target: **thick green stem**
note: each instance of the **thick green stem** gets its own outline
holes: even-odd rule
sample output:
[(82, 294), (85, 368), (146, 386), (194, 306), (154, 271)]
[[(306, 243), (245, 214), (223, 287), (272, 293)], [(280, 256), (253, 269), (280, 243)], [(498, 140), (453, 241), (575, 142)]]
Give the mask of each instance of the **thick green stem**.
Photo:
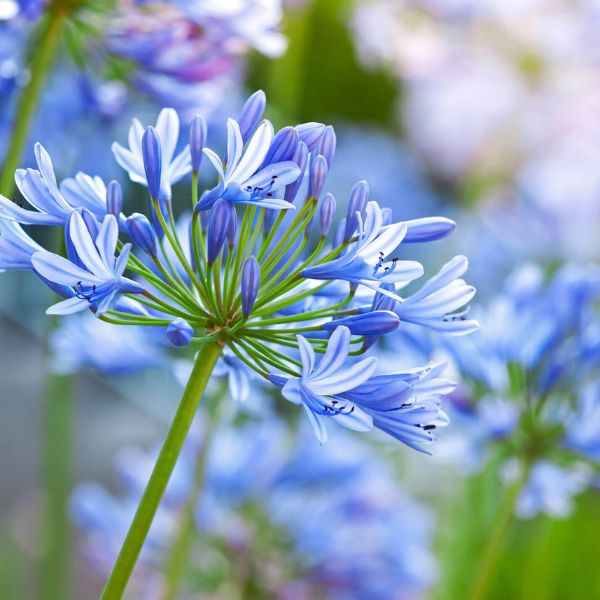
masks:
[(468, 595), (468, 600), (486, 600), (489, 596), (489, 590), (495, 576), (510, 530), (517, 501), (521, 491), (527, 480), (529, 472), (529, 468), (527, 464), (522, 467), (522, 472), (518, 480), (513, 483), (507, 491), (497, 519), (486, 544), (478, 569), (474, 575), (472, 586)]
[(60, 40), (66, 16), (66, 10), (57, 6), (51, 8), (48, 12), (48, 19), (40, 39), (36, 46), (35, 55), (30, 66), (30, 78), (29, 82), (22, 92), (17, 102), (17, 108), (9, 141), (6, 147), (4, 163), (0, 177), (0, 193), (6, 196), (11, 197), (14, 187), (14, 174), (20, 162), (23, 150), (27, 141), (29, 130), (39, 99), (43, 84), (52, 66)]
[(199, 351), (191, 374), (181, 399), (179, 406), (164, 443), (118, 557), (101, 596), (101, 600), (116, 600), (122, 597), (170, 478), (197, 410), (201, 398), (221, 350), (221, 346), (217, 342), (205, 344)]
[(42, 587), (44, 591), (44, 597), (66, 599), (70, 597), (69, 575), (70, 571), (70, 536), (69, 501), (71, 482), (73, 379), (71, 376), (62, 376), (49, 374), (47, 381), (47, 390), (44, 420), (45, 428), (44, 434), (43, 471), (44, 503), (43, 533), (44, 549), (42, 563)]

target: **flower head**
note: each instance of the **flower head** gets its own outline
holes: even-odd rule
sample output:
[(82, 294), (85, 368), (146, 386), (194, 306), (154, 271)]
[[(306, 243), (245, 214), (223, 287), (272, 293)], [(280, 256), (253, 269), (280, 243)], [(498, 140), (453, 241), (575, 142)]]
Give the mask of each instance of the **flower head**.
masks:
[[(261, 120), (265, 94), (257, 93), (248, 101), (239, 122), (227, 120), (227, 150), (224, 159), (205, 146), (205, 125), (200, 118), (193, 119), (190, 147), (175, 156), (180, 123), (171, 108), (161, 111), (155, 128), (145, 129), (135, 120), (130, 130), (129, 150), (116, 144), (112, 148), (118, 163), (129, 171), (131, 179), (147, 187), (152, 213), (122, 216), (123, 198), (119, 187), (81, 174), (58, 187), (48, 155), (38, 146), (38, 171), (18, 172), (18, 180), (38, 212), (17, 210), (8, 200), (2, 204), (5, 231), (0, 238), (0, 267), (31, 269), (66, 299), (47, 310), (56, 315), (89, 309), (99, 318), (115, 326), (148, 326), (161, 333), (158, 344), (194, 348), (210, 342), (227, 349), (229, 379), (240, 390), (246, 389), (249, 372), (277, 385), (287, 399), (302, 406), (321, 442), (327, 438), (327, 418), (359, 432), (377, 428), (415, 448), (434, 440), (436, 428), (448, 422), (439, 401), (453, 386), (439, 376), (439, 365), (375, 375), (377, 357), (359, 357), (374, 345), (375, 338), (392, 334), (407, 322), (446, 331), (439, 323), (454, 321), (458, 309), (471, 298), (473, 290), (461, 280), (467, 262), (458, 258), (407, 300), (399, 296), (399, 289), (423, 273), (421, 263), (388, 257), (412, 231), (412, 241), (426, 242), (450, 233), (453, 223), (443, 219), (392, 222), (390, 213), (368, 198), (368, 185), (361, 181), (352, 188), (352, 214), (348, 214), (341, 239), (328, 240), (337, 204), (325, 187), (337, 144), (333, 128), (315, 122), (282, 128), (275, 136), (271, 122)], [(178, 202), (170, 186), (198, 164), (201, 150), (220, 176), (217, 185), (199, 194), (197, 173), (192, 179), (193, 213), (175, 221), (174, 214)], [(65, 257), (42, 249), (18, 223), (65, 226)], [(299, 184), (306, 173), (310, 185)]]

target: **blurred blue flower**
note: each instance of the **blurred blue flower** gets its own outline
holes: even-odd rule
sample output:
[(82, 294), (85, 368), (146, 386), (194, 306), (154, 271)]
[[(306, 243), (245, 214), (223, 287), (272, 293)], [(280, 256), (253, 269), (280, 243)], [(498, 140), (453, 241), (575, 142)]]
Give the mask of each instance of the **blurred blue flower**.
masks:
[[(301, 438), (291, 448), (280, 423), (268, 421), (261, 424), (249, 423), (236, 428), (228, 427), (219, 429), (209, 450), (204, 489), (197, 508), (198, 544), (222, 552), (223, 560), (247, 562), (254, 585), (268, 596), (299, 592), (303, 598), (323, 597), (338, 600), (351, 597), (357, 600), (387, 600), (390, 590), (401, 597), (420, 596), (435, 579), (438, 570), (430, 550), (433, 523), (430, 513), (403, 492), (391, 471), (369, 447), (336, 434), (326, 453)], [(105, 573), (118, 549), (117, 541), (127, 527), (127, 514), (131, 515), (153, 463), (153, 455), (132, 447), (121, 452), (117, 463), (125, 490), (116, 498), (94, 483), (79, 484), (73, 498), (73, 517), (83, 536), (83, 555), (95, 570)], [(187, 496), (201, 439), (197, 428), (185, 446), (136, 571), (131, 592), (137, 597), (149, 592), (143, 583), (151, 580), (154, 591), (160, 588), (160, 568), (177, 528), (177, 516)], [(215, 593), (215, 588), (203, 589), (202, 578), (185, 579), (182, 590), (201, 598)], [(269, 531), (278, 531), (276, 538), (263, 529), (266, 523)], [(217, 577), (215, 585), (231, 585)], [(268, 534), (269, 548), (265, 545), (263, 536)]]

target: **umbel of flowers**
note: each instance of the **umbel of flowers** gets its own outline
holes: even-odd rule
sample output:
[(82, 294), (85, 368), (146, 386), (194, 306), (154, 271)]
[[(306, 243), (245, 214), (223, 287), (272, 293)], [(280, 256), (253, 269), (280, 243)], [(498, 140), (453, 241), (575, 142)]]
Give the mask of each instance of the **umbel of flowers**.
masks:
[[(130, 530), (104, 592), (104, 598), (121, 597), (183, 443), (203, 391), (222, 349), (226, 347), (247, 366), (282, 390), (283, 396), (303, 409), (320, 443), (325, 442), (330, 421), (360, 432), (378, 428), (414, 448), (434, 440), (436, 428), (448, 423), (440, 404), (442, 396), (453, 389), (453, 384), (439, 376), (443, 366), (431, 365), (379, 374), (375, 355), (360, 358), (379, 336), (395, 331), (405, 320), (448, 333), (463, 334), (478, 326), (461, 310), (475, 292), (461, 278), (468, 266), (465, 257), (456, 257), (411, 295), (401, 296), (399, 290), (424, 274), (420, 263), (401, 259), (396, 250), (401, 244), (430, 242), (450, 234), (456, 225), (445, 217), (393, 222), (390, 212), (369, 199), (368, 183), (359, 180), (351, 190), (346, 217), (336, 223), (336, 200), (324, 190), (335, 152), (336, 138), (332, 127), (309, 122), (275, 132), (270, 122), (262, 119), (266, 97), (259, 91), (248, 99), (238, 120), (228, 119), (225, 158), (205, 146), (207, 124), (198, 115), (189, 126), (189, 145), (176, 153), (180, 128), (175, 110), (163, 109), (154, 127), (144, 128), (136, 119), (130, 129), (127, 148), (115, 143), (112, 152), (131, 180), (148, 188), (149, 213), (124, 215), (121, 186), (80, 173), (57, 184), (49, 154), (38, 144), (35, 148), (38, 169), (19, 169), (14, 176), (18, 189), (34, 210), (0, 196), (0, 269), (30, 269), (63, 298), (47, 310), (49, 314), (61, 315), (87, 310), (113, 325), (163, 327), (167, 338), (176, 347), (190, 346), (197, 351), (194, 368)], [(65, 227), (64, 256), (40, 248), (21, 226)], [(175, 220), (171, 186), (191, 172), (191, 215)], [(216, 185), (198, 194), (198, 174), (200, 167), (216, 172)]]

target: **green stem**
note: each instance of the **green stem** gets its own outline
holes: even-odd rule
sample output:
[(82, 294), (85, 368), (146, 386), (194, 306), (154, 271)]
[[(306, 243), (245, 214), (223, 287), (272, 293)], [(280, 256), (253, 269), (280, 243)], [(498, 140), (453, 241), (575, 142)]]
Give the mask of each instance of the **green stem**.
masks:
[(162, 595), (162, 600), (175, 600), (183, 574), (187, 565), (196, 532), (194, 521), (195, 511), (199, 501), (204, 483), (208, 451), (211, 445), (215, 427), (217, 423), (220, 402), (227, 388), (226, 384), (223, 389), (211, 398), (211, 404), (206, 411), (207, 422), (202, 443), (196, 458), (194, 478), (190, 492), (180, 513), (176, 535), (166, 558), (164, 570), (164, 589)]
[(9, 141), (6, 147), (5, 159), (0, 178), (0, 193), (6, 196), (11, 197), (14, 187), (14, 174), (20, 162), (24, 147), (27, 141), (29, 130), (40, 96), (43, 84), (52, 66), (57, 51), (66, 17), (66, 9), (56, 6), (48, 11), (48, 18), (45, 29), (35, 46), (36, 50), (30, 69), (30, 79), (28, 84), (23, 90), (16, 104), (17, 108)]
[(143, 495), (118, 557), (101, 596), (101, 600), (116, 600), (122, 597), (170, 478), (196, 412), (203, 393), (222, 348), (217, 342), (205, 344), (198, 353), (193, 369), (183, 394), (178, 408)]
[(70, 597), (69, 581), (70, 565), (70, 532), (69, 501), (71, 482), (73, 380), (72, 376), (62, 376), (50, 374), (47, 379), (46, 399), (44, 421), (44, 447), (42, 468), (44, 493), (44, 506), (43, 531), (44, 549), (42, 561), (42, 582), (44, 597), (66, 599)]
[(528, 479), (529, 469), (528, 463), (521, 466), (521, 475), (507, 490), (503, 503), (495, 524), (489, 536), (485, 547), (469, 593), (466, 598), (470, 600), (486, 600), (489, 596), (489, 590), (497, 571), (500, 561), (511, 527), (516, 504), (521, 491)]

